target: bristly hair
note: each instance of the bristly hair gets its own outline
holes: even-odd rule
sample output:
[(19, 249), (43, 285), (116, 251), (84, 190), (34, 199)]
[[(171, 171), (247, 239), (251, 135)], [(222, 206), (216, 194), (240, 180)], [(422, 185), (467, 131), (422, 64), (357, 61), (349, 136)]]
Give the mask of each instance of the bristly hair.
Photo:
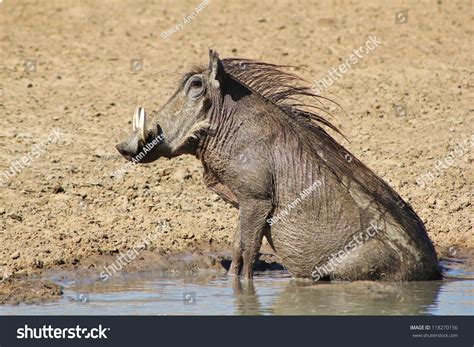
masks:
[(282, 70), (294, 66), (272, 64), (248, 59), (234, 58), (224, 58), (222, 62), (227, 73), (280, 108), (292, 118), (301, 119), (326, 126), (345, 137), (337, 127), (320, 115), (308, 110), (308, 108), (316, 109), (330, 115), (330, 113), (320, 107), (304, 102), (303, 98), (309, 97), (323, 105), (319, 99), (325, 99), (339, 106), (336, 102), (325, 97), (315, 94), (309, 87), (304, 85), (304, 80), (296, 75)]

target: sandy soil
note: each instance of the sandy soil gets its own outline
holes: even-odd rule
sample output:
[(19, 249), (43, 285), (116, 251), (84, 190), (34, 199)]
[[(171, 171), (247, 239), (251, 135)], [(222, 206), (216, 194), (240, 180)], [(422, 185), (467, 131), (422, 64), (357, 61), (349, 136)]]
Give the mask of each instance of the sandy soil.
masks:
[[(119, 180), (110, 175), (126, 163), (115, 151), (114, 145), (128, 133), (134, 109), (138, 104), (152, 110), (159, 108), (174, 91), (177, 79), (193, 65), (206, 62), (209, 48), (217, 50), (221, 57), (236, 56), (299, 66), (296, 72), (309, 81), (326, 77), (328, 70), (339, 65), (373, 35), (383, 42), (321, 93), (335, 100), (344, 107), (346, 113), (333, 108), (335, 122), (351, 142), (343, 144), (393, 186), (415, 209), (426, 223), (429, 234), (439, 250), (474, 246), (472, 223), (472, 157), (473, 113), (472, 72), (473, 52), (472, 1), (410, 1), (398, 2), (374, 1), (251, 1), (233, 2), (213, 0), (185, 26), (164, 39), (165, 33), (193, 12), (199, 1), (6, 1), (0, 4), (1, 89), (0, 98), (0, 263), (0, 278), (59, 268), (100, 268), (101, 264), (113, 262), (116, 256), (141, 244), (149, 234), (155, 235), (130, 269), (140, 269), (144, 265), (180, 253), (227, 254), (237, 220), (237, 212), (203, 186), (200, 163), (190, 156), (133, 168)], [(29, 154), (34, 158), (10, 179), (2, 175), (11, 165)], [(407, 24), (395, 24), (395, 17), (398, 10), (408, 10)], [(168, 224), (165, 229), (156, 229), (164, 220)], [(434, 167), (439, 159), (444, 163), (439, 170)], [(394, 105), (400, 105), (405, 113), (401, 114)], [(434, 179), (426, 178), (431, 170)], [(45, 143), (50, 135), (53, 143)]]

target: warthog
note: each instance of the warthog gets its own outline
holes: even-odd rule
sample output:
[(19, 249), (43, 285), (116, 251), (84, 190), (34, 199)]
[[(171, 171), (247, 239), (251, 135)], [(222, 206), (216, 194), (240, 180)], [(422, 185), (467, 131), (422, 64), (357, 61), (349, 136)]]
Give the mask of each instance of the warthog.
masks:
[(184, 75), (176, 92), (151, 121), (147, 121), (144, 111), (140, 109), (134, 117), (134, 129), (128, 139), (115, 147), (127, 159), (147, 163), (154, 161), (161, 157), (171, 158), (184, 154), (194, 155), (203, 163), (205, 184), (225, 200), (239, 209), (239, 222), (235, 233), (232, 260), (228, 274), (252, 278), (252, 266), (257, 258), (263, 237), (267, 239), (282, 263), (293, 276), (331, 280), (429, 280), (441, 278), (436, 253), (422, 222), (410, 206), (386, 183), (337, 142), (324, 130), (323, 126), (338, 131), (328, 120), (310, 110), (319, 107), (302, 101), (308, 97), (318, 101), (323, 98), (312, 93), (310, 89), (301, 85), (301, 79), (285, 71), (281, 66), (243, 59), (219, 59), (218, 54), (210, 50), (209, 66), (192, 70)]

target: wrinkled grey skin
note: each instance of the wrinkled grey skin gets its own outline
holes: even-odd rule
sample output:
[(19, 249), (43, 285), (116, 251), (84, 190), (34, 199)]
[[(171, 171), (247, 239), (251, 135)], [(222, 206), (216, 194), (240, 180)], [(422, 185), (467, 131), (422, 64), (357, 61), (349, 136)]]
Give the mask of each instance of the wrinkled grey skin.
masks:
[[(172, 158), (182, 154), (195, 155), (203, 164), (205, 185), (239, 209), (239, 221), (234, 238), (234, 249), (229, 274), (252, 278), (252, 266), (259, 252), (264, 235), (283, 264), (293, 276), (320, 279), (361, 280), (428, 280), (440, 278), (437, 256), (421, 221), (412, 209), (387, 185), (321, 129), (287, 113), (226, 72), (225, 65), (212, 50), (208, 68), (187, 74), (183, 79), (177, 91), (151, 121), (145, 123), (145, 140), (138, 130), (133, 132), (128, 139), (115, 147), (128, 161), (137, 155), (146, 143), (163, 132), (165, 136), (163, 143), (153, 148), (140, 162), (149, 163), (161, 157)], [(356, 235), (371, 228), (371, 223), (377, 227), (378, 231), (355, 247), (348, 247)], [(293, 203), (303, 191), (318, 181), (323, 183), (289, 209), (288, 204)], [(268, 220), (285, 212), (289, 212), (286, 217), (273, 223)], [(339, 253), (338, 261), (329, 266), (328, 259)], [(326, 265), (327, 273), (314, 271)]]

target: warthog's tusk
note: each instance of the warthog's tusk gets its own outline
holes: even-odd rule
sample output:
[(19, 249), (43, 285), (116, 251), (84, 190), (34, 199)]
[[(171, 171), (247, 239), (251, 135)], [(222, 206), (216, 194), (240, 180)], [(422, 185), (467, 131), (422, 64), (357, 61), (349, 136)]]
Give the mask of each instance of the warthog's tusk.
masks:
[(146, 121), (146, 113), (143, 107), (137, 107), (135, 110), (133, 117), (132, 124), (133, 131), (135, 131), (139, 130), (139, 134), (141, 138), (145, 143), (146, 141), (146, 131), (145, 127)]
[(133, 131), (136, 131), (138, 127), (138, 121), (139, 111), (140, 107), (137, 107), (135, 110), (132, 121), (132, 127)]
[(144, 109), (145, 108), (140, 107), (138, 121), (138, 127), (140, 130), (140, 134), (141, 138), (145, 143), (146, 141), (146, 131), (145, 127), (146, 121), (146, 113)]

